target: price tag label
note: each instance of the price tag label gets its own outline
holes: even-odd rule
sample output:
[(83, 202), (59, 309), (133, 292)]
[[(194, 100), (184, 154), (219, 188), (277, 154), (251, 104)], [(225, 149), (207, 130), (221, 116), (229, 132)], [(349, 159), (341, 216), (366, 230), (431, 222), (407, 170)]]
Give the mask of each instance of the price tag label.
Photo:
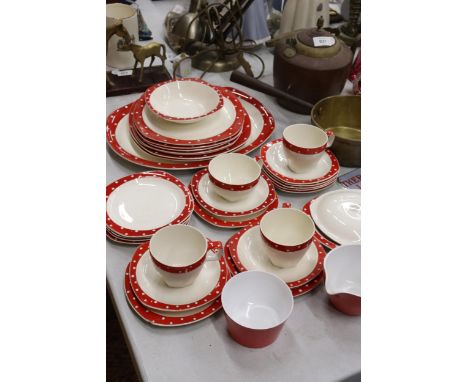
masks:
[(315, 47), (319, 47), (324, 46), (329, 47), (334, 45), (336, 41), (334, 37), (328, 36), (322, 36), (320, 37), (313, 37), (313, 42)]
[(120, 77), (121, 76), (127, 76), (132, 75), (133, 71), (131, 69), (127, 70), (122, 70), (114, 69), (116, 70), (112, 70), (111, 73)]
[(172, 10), (172, 12), (177, 13), (175, 14), (180, 14), (184, 13), (185, 9), (184, 7), (178, 4), (177, 5), (176, 4)]

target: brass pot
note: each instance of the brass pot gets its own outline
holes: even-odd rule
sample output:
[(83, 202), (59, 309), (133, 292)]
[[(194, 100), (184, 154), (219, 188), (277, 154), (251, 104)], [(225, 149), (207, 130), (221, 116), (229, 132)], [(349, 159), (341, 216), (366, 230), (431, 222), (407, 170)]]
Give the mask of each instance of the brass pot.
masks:
[(311, 120), (312, 124), (326, 130), (332, 130), (335, 135), (335, 140), (331, 148), (337, 157), (341, 165), (347, 167), (361, 167), (361, 96), (331, 96), (321, 100), (314, 105), (311, 112)]

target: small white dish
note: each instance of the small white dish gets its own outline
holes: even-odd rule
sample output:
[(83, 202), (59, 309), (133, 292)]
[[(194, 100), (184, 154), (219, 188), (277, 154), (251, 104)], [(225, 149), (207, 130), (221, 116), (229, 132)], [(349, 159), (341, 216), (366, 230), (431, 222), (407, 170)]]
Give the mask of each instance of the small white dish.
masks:
[(310, 209), (312, 218), (322, 232), (331, 239), (340, 244), (357, 244), (361, 242), (361, 190), (342, 189), (325, 193), (321, 195), (311, 203)]
[(311, 245), (298, 263), (294, 267), (286, 268), (276, 267), (269, 259), (268, 253), (270, 249), (261, 238), (260, 227), (257, 225), (234, 237), (231, 243), (230, 251), (232, 259), (242, 268), (246, 270), (259, 270), (272, 273), (280, 278), (291, 286), (297, 286), (307, 282), (305, 281), (316, 268), (320, 266), (316, 273), (317, 274), (322, 271), (322, 263), (318, 264), (320, 257), (323, 262), (323, 256), (319, 256), (319, 251), (315, 245)]
[(199, 121), (221, 109), (223, 105), (223, 98), (220, 92), (204, 81), (194, 78), (179, 79), (171, 80), (154, 85), (145, 92), (145, 99), (146, 103), (156, 115), (166, 120), (181, 124)]
[(219, 155), (212, 159), (208, 167), (208, 174), (214, 191), (223, 198), (231, 202), (239, 201), (246, 198), (251, 193), (253, 188), (258, 184), (261, 173), (261, 169), (256, 160), (244, 154), (232, 153), (228, 153)]

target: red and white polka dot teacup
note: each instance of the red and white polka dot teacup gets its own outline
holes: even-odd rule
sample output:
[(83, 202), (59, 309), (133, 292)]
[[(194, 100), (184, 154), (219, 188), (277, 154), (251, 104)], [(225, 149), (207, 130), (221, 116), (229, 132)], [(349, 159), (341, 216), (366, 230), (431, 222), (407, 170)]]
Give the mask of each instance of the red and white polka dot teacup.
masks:
[[(181, 224), (167, 226), (161, 229), (153, 235), (150, 241), (149, 250), (153, 263), (166, 284), (171, 287), (184, 287), (192, 284), (200, 272), (205, 261), (217, 261), (224, 245), (219, 241), (212, 241), (208, 239), (198, 230), (191, 226)], [(214, 252), (208, 255), (208, 251)]]
[(332, 131), (325, 131), (316, 126), (305, 124), (294, 124), (285, 128), (283, 132), (283, 146), (285, 155), (288, 162), (288, 167), (293, 171), (297, 173), (301, 173), (305, 172), (315, 165), (320, 159), (325, 149), (331, 147), (334, 141), (335, 137)]
[(261, 236), (268, 249), (267, 254), (271, 262), (277, 267), (286, 268), (294, 267), (306, 253), (312, 242), (315, 231), (315, 225), (311, 217), (299, 210), (291, 208), (279, 208), (270, 211), (261, 218), (260, 225), (260, 230)]
[(259, 181), (261, 173), (261, 169), (256, 160), (246, 155), (233, 153), (219, 155), (210, 161), (208, 168), (208, 172), (211, 185), (216, 193), (228, 201), (235, 202), (246, 198)]

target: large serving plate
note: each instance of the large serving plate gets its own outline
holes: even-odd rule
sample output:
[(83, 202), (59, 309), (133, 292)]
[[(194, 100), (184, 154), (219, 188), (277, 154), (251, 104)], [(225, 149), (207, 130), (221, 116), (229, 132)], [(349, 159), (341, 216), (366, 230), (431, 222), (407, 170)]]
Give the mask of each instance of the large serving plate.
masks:
[(223, 257), (218, 261), (206, 261), (202, 266), (202, 270), (192, 285), (181, 288), (175, 288), (167, 286), (152, 262), (149, 250), (149, 241), (139, 246), (132, 257), (130, 271), (130, 275), (131, 285), (135, 294), (143, 305), (147, 307), (164, 311), (178, 311), (189, 310), (200, 305), (206, 304), (217, 298), (220, 294), (229, 276), (227, 270)]
[(188, 325), (195, 323), (209, 317), (222, 308), (221, 302), (221, 298), (218, 298), (212, 302), (194, 309), (186, 311), (156, 311), (142, 305), (134, 293), (131, 286), (129, 270), (131, 264), (129, 264), (125, 272), (124, 283), (124, 289), (127, 301), (134, 312), (145, 321), (154, 326), (173, 327)]
[(322, 156), (316, 165), (312, 167), (308, 172), (299, 174), (290, 170), (287, 164), (287, 160), (284, 154), (282, 139), (280, 138), (268, 143), (261, 148), (261, 158), (263, 165), (268, 171), (271, 174), (277, 178), (288, 184), (308, 184), (313, 185), (327, 180), (332, 178), (338, 174), (340, 167), (337, 159), (333, 153), (327, 149)]
[(122, 236), (135, 237), (150, 236), (159, 229), (170, 224), (176, 224), (184, 222), (192, 213), (193, 199), (190, 192), (180, 180), (168, 173), (161, 171), (150, 171), (128, 175), (113, 182), (106, 187), (106, 226), (117, 234)]
[(268, 257), (267, 253), (269, 249), (262, 239), (259, 225), (245, 228), (234, 235), (230, 241), (230, 251), (231, 257), (240, 271), (259, 270), (272, 273), (279, 277), (291, 287), (296, 287), (304, 284), (312, 280), (320, 274), (323, 270), (323, 260), (325, 256), (325, 251), (319, 242), (314, 238), (312, 244), (304, 256), (295, 267), (289, 268), (279, 268), (272, 264)]
[(342, 189), (325, 193), (321, 195), (312, 202), (310, 207), (311, 215), (316, 225), (323, 233), (334, 241), (340, 244), (359, 244), (361, 241), (361, 190)]
[(228, 201), (216, 193), (209, 177), (207, 168), (196, 173), (191, 180), (190, 187), (196, 201), (207, 211), (216, 216), (225, 217), (241, 216), (246, 217), (262, 210), (272, 203), (277, 196), (272, 183), (265, 175), (261, 175), (259, 182), (252, 190), (250, 194), (244, 199), (233, 202)]

